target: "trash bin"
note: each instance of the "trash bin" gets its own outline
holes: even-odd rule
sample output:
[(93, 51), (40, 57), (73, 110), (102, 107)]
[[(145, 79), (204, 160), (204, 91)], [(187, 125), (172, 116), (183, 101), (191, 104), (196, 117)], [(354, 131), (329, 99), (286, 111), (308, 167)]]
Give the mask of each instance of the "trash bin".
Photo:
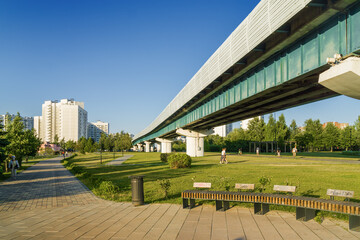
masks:
[(144, 199), (143, 180), (144, 175), (139, 175), (137, 176), (129, 176), (130, 180), (131, 178), (132, 197), (132, 202), (134, 206), (144, 205)]

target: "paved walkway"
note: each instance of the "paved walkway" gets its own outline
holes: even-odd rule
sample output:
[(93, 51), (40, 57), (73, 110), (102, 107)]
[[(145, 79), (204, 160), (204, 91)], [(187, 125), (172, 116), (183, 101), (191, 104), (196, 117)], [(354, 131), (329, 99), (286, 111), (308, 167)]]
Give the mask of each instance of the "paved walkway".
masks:
[(216, 212), (214, 206), (199, 206), (191, 210), (182, 209), (180, 205), (170, 204), (150, 204), (134, 208), (131, 203), (119, 203), (102, 200), (97, 198), (59, 163), (60, 157), (50, 160), (42, 161), (18, 176), (18, 180), (9, 180), (0, 184), (0, 239), (148, 239), (222, 239), (292, 239), (360, 239), (360, 233), (347, 231), (347, 223), (326, 220), (321, 225), (312, 220), (307, 222), (296, 221), (292, 213), (272, 211), (263, 216), (253, 215), (251, 209), (235, 207), (225, 212)]
[(122, 163), (133, 156), (134, 155), (126, 155), (124, 156), (114, 160), (107, 163), (106, 165), (117, 166), (121, 165)]

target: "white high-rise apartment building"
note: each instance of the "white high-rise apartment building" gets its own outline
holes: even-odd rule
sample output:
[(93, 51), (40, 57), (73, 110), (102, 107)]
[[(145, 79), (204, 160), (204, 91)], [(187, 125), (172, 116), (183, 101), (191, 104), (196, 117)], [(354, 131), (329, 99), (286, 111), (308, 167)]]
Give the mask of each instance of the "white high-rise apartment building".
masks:
[(64, 137), (65, 141), (72, 140), (77, 141), (79, 138), (87, 136), (87, 112), (84, 108), (84, 103), (75, 101), (72, 99), (63, 99), (59, 101), (45, 101), (42, 105), (42, 115), (43, 116), (39, 117), (40, 125), (39, 129), (40, 137), (43, 141), (50, 142), (54, 140), (56, 134), (61, 141)]
[(227, 125), (217, 126), (219, 127), (214, 127), (214, 131), (213, 135), (218, 135), (222, 137), (226, 137), (232, 130), (233, 129), (233, 125), (231, 124), (225, 124)]
[(41, 138), (41, 126), (42, 116), (34, 116), (34, 129), (37, 137)]
[[(6, 128), (10, 122), (14, 120), (14, 119), (17, 115), (6, 113), (8, 114), (2, 115), (0, 115), (0, 120), (2, 125)], [(34, 128), (33, 121), (33, 117), (24, 117), (20, 116), (24, 126), (25, 131), (26, 130), (32, 130)]]
[(88, 123), (87, 132), (88, 133), (87, 137), (89, 138), (91, 137), (95, 142), (99, 142), (100, 136), (101, 138), (101, 133), (105, 133), (107, 136), (109, 133), (109, 123), (104, 122), (100, 121), (96, 121), (98, 122), (94, 122)]

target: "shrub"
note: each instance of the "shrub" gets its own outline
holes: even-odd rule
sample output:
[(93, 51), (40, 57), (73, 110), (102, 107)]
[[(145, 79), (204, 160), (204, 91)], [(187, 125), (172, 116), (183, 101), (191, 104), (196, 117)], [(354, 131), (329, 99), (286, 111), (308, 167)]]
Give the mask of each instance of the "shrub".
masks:
[(269, 185), (271, 182), (271, 177), (263, 176), (259, 179), (259, 182), (261, 186), (260, 192), (263, 192), (265, 189), (266, 185)]
[(172, 155), (168, 156), (168, 161), (170, 168), (176, 169), (179, 168), (186, 168), (191, 167), (191, 157), (186, 154), (182, 153), (176, 153), (174, 154), (170, 154)]
[(161, 162), (167, 163), (168, 161), (169, 154), (170, 155), (172, 154), (168, 153), (162, 153), (161, 152), (160, 157)]
[(114, 194), (118, 192), (119, 191), (119, 187), (114, 184), (113, 182), (109, 181), (102, 181), (99, 186), (97, 190), (101, 193), (104, 194)]
[(159, 179), (157, 180), (160, 186), (164, 193), (164, 197), (167, 198), (168, 196), (168, 192), (171, 186), (170, 180), (169, 179), (165, 179), (159, 180)]

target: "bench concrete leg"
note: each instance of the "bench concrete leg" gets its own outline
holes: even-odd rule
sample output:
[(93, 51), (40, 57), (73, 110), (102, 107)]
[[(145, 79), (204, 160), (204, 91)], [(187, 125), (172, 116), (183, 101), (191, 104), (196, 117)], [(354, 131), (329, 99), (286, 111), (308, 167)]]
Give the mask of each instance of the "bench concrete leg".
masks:
[(222, 201), (216, 200), (216, 211), (222, 210), (223, 209), (222, 205)]
[(190, 203), (189, 209), (190, 209), (195, 207), (195, 199), (189, 199)]
[[(195, 199), (191, 199), (183, 198), (183, 208), (187, 208), (190, 209), (195, 207)], [(190, 201), (190, 205), (189, 203)]]
[(349, 230), (360, 232), (360, 216), (352, 215), (350, 215), (349, 218)]
[(228, 210), (229, 208), (229, 201), (223, 201), (223, 207), (224, 211)]
[(296, 210), (296, 219), (299, 220), (307, 221), (313, 219), (315, 217), (316, 213), (317, 212), (313, 209), (309, 209), (300, 207), (297, 207)]
[(188, 199), (184, 198), (182, 199), (183, 203), (183, 209), (188, 208), (189, 208)]
[(264, 215), (265, 214), (268, 212), (269, 212), (269, 204), (259, 203), (254, 203), (254, 214)]

